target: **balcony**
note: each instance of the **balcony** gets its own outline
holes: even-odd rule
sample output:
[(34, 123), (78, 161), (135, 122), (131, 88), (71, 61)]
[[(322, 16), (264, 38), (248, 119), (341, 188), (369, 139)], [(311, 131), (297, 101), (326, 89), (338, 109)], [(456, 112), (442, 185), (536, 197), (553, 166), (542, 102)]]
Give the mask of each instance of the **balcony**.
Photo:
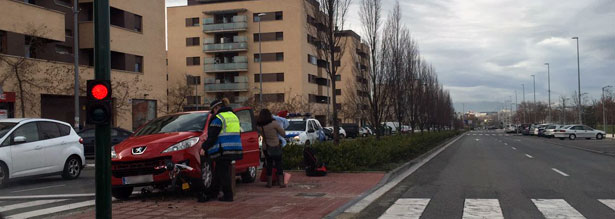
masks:
[(205, 61), (204, 70), (206, 73), (223, 72), (228, 72), (247, 71), (248, 69), (248, 65), (247, 56), (234, 56), (233, 61), (227, 62), (223, 62), (221, 63), (216, 61), (216, 59), (212, 58), (206, 58)]
[(248, 46), (247, 39), (245, 36), (234, 36), (232, 42), (228, 42), (223, 39), (227, 39), (226, 38), (222, 38), (221, 43), (214, 43), (214, 39), (206, 39), (204, 43), (203, 51), (206, 53), (227, 52), (229, 52), (246, 51)]
[(237, 92), (248, 91), (248, 78), (245, 76), (237, 76), (235, 77), (234, 78), (234, 82), (228, 83), (224, 83), (219, 80), (217, 80), (214, 78), (206, 78), (205, 81), (205, 92)]
[(207, 18), (203, 19), (203, 32), (206, 33), (230, 32), (245, 31), (247, 30), (247, 17), (244, 15), (240, 16), (233, 16), (231, 20), (227, 22), (215, 23), (214, 18)]

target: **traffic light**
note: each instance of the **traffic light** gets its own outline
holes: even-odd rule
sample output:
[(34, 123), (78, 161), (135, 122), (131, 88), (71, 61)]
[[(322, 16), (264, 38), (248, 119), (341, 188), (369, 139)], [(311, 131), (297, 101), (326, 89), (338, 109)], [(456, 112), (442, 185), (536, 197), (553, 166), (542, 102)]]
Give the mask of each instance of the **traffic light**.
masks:
[(109, 80), (87, 80), (87, 98), (86, 113), (87, 111), (86, 120), (86, 124), (97, 125), (109, 125), (112, 118), (111, 102), (112, 98), (111, 84)]

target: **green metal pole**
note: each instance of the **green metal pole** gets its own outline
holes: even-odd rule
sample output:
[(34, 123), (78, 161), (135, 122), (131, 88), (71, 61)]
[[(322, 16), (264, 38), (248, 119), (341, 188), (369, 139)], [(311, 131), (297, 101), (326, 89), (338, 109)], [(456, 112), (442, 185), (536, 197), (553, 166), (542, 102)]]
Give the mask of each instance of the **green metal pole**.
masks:
[[(111, 170), (110, 149), (111, 145), (110, 138), (110, 125), (96, 125), (95, 129), (96, 155), (95, 163), (96, 209), (96, 219), (111, 218)], [(104, 80), (110, 80), (110, 11), (109, 0), (94, 0), (94, 30), (95, 74), (95, 79)]]

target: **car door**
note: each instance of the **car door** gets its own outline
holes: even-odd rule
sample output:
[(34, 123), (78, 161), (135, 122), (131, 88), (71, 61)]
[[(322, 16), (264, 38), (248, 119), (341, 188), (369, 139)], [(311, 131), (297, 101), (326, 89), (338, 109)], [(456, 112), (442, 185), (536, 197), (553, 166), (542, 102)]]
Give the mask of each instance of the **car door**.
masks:
[(584, 126), (585, 133), (585, 137), (588, 138), (595, 138), (597, 133), (598, 132), (594, 129), (590, 127), (586, 126)]
[[(31, 122), (22, 125), (15, 130), (13, 132), (10, 136), (11, 154), (12, 161), (13, 177), (17, 177), (37, 175), (43, 173), (42, 168), (44, 165), (44, 157), (46, 156), (44, 152), (42, 143), (39, 138), (39, 131), (36, 122)], [(17, 143), (14, 141), (15, 137), (25, 137), (26, 141), (22, 143)]]
[(61, 136), (59, 128), (55, 122), (49, 122), (45, 121), (43, 122), (36, 122), (38, 126), (39, 137), (43, 151), (46, 156), (42, 159), (44, 163), (43, 167), (43, 171), (47, 173), (53, 170), (59, 171), (63, 166), (67, 156), (63, 154), (64, 151), (68, 145), (68, 141)]
[(240, 122), (241, 134), (241, 139), (243, 150), (243, 159), (236, 161), (236, 168), (241, 169), (251, 167), (256, 167), (260, 165), (260, 151), (259, 147), (258, 134), (256, 130), (254, 117), (252, 109), (241, 109), (234, 112), (238, 118)]

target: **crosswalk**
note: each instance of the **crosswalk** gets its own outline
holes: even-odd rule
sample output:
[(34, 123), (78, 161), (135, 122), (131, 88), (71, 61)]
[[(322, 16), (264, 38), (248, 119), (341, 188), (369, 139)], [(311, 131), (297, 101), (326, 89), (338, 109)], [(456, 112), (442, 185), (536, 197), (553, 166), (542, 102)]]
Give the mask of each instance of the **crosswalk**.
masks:
[(95, 200), (91, 199), (91, 196), (86, 198), (75, 198), (71, 199), (67, 198), (37, 199), (20, 199), (0, 200), (0, 215), (7, 219), (13, 219), (26, 218), (39, 217), (47, 215), (54, 214), (61, 212), (73, 210), (86, 207), (90, 207), (95, 205)]
[[(379, 217), (381, 219), (395, 219), (399, 218), (414, 219), (419, 219), (429, 204), (431, 199), (421, 198), (401, 198), (388, 208), (384, 214)], [(499, 199), (466, 199), (464, 202), (463, 215), (462, 219), (481, 219), (485, 218), (492, 219), (504, 219)], [(564, 199), (531, 199), (532, 202), (540, 212), (547, 219), (584, 219), (585, 217)], [(599, 199), (598, 201), (615, 211), (615, 199)]]

